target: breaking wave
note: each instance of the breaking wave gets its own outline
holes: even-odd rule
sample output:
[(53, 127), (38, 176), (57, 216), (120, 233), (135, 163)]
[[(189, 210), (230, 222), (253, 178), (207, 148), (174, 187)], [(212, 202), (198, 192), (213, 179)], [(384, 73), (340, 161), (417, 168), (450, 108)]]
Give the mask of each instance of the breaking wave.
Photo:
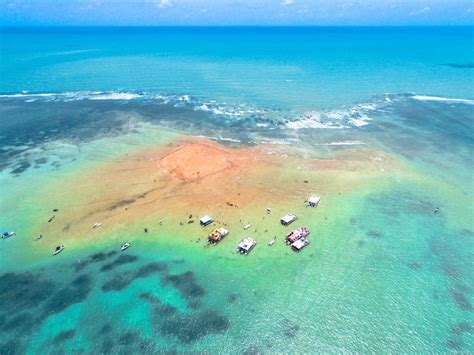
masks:
[(450, 103), (456, 103), (474, 105), (474, 100), (469, 99), (451, 98), (440, 97), (434, 96), (415, 95), (411, 97), (416, 100), (423, 101), (436, 101)]
[(293, 111), (272, 107), (260, 107), (244, 103), (235, 103), (219, 102), (215, 100), (204, 100), (191, 95), (163, 94), (144, 92), (120, 91), (81, 91), (77, 92), (49, 93), (31, 93), (27, 92), (0, 95), (0, 100), (21, 100), (29, 104), (37, 101), (50, 102), (68, 102), (84, 100), (117, 102), (124, 103), (149, 103), (168, 106), (181, 109), (187, 112), (203, 113), (212, 120), (232, 123), (241, 122), (247, 122), (247, 128), (252, 128), (258, 130), (276, 129), (281, 128), (293, 130), (310, 129), (348, 129), (361, 128), (370, 124), (376, 113), (382, 112), (402, 100), (430, 101), (444, 103), (474, 105), (474, 100), (457, 98), (450, 98), (412, 94), (386, 94), (373, 97), (369, 102), (356, 104), (351, 106), (328, 110), (311, 110), (304, 112)]

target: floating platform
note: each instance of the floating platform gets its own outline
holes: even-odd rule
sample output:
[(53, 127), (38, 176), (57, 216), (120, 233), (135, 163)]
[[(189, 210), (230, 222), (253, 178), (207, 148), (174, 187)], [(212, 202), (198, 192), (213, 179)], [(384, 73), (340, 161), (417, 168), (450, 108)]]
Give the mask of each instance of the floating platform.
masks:
[(303, 238), (307, 237), (310, 233), (310, 232), (307, 228), (303, 227), (300, 227), (288, 233), (286, 237), (286, 242), (287, 244), (291, 244), (300, 239)]
[(282, 217), (280, 221), (282, 225), (286, 225), (285, 226), (290, 224), (298, 219), (296, 215), (290, 213)]
[(304, 248), (310, 244), (310, 241), (306, 238), (302, 238), (298, 240), (291, 244), (291, 247), (294, 251), (299, 252)]
[(222, 228), (217, 228), (212, 231), (208, 236), (208, 241), (212, 244), (216, 244), (222, 240), (223, 238), (229, 234), (229, 231), (227, 229), (220, 227)]
[(200, 219), (200, 225), (202, 226), (206, 226), (214, 222), (214, 219), (210, 216), (207, 215), (205, 216)]
[(253, 248), (254, 248), (257, 243), (255, 240), (249, 237), (247, 237), (242, 239), (237, 248), (237, 251), (242, 254), (244, 255), (248, 255)]
[(306, 204), (310, 207), (316, 207), (318, 206), (321, 199), (321, 197), (316, 195), (315, 195), (308, 197), (308, 204)]

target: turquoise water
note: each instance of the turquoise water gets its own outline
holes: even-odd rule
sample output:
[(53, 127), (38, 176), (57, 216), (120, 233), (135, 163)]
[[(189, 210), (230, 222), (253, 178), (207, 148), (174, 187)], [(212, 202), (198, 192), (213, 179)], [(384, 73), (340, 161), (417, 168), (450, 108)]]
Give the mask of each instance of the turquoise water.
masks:
[[(474, 53), (473, 28), (103, 28), (5, 29), (1, 30), (0, 95), (0, 225), (19, 234), (0, 243), (0, 296), (0, 354), (76, 352), (99, 353), (134, 353), (207, 351), (212, 353), (417, 352), (473, 351), (473, 243)], [(67, 229), (36, 242), (31, 232), (46, 224), (61, 193), (50, 197), (44, 188), (141, 148), (167, 143), (182, 135), (203, 136), (226, 145), (253, 146), (264, 144), (300, 149), (306, 156), (331, 161), (336, 153), (369, 152), (381, 175), (361, 174), (361, 186), (342, 193), (327, 193), (316, 211), (292, 204), (291, 208), (311, 230), (312, 245), (299, 254), (290, 253), (281, 242), (267, 248), (267, 234), (257, 234), (258, 246), (247, 259), (234, 254), (237, 226), (217, 249), (195, 241), (202, 229), (193, 225), (183, 227), (186, 243), (169, 243), (156, 223), (147, 237), (134, 225), (120, 224), (104, 242), (85, 234), (83, 242), (52, 259), (47, 245), (57, 245)], [(257, 210), (248, 219), (260, 232), (267, 228), (283, 235), (286, 230), (278, 225), (278, 217), (288, 208), (284, 200), (264, 222)], [(317, 192), (321, 171), (295, 172)], [(122, 255), (116, 250), (125, 237), (134, 246)], [(385, 154), (398, 162), (392, 166), (380, 157)], [(61, 224), (61, 209), (52, 223)], [(70, 197), (73, 185), (63, 194)], [(350, 177), (353, 171), (341, 169)]]
[(372, 94), (410, 92), (453, 97), (474, 98), (472, 78), (469, 73), (473, 64), (473, 27), (447, 28), (152, 28), (93, 28), (1, 29), (2, 58), (0, 92), (16, 93), (23, 91), (44, 92), (124, 90), (194, 95), (222, 101), (227, 100), (304, 109), (338, 107), (343, 104), (365, 101)]

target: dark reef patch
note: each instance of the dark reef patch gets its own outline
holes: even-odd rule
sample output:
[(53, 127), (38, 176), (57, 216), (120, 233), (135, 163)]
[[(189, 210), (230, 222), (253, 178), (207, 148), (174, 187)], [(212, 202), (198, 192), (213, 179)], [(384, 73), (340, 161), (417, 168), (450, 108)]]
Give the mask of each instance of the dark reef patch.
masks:
[(472, 305), (467, 295), (465, 294), (471, 291), (467, 288), (461, 285), (454, 285), (454, 286), (450, 288), (450, 294), (453, 299), (459, 308), (465, 311), (472, 311)]
[(9, 315), (27, 309), (35, 308), (41, 301), (50, 297), (56, 287), (56, 285), (52, 282), (44, 280), (38, 276), (28, 272), (23, 273), (7, 273), (0, 276), (0, 297), (2, 301), (2, 310), (6, 311)]
[(451, 328), (451, 332), (452, 334), (457, 336), (462, 335), (466, 333), (468, 334), (472, 334), (474, 330), (474, 326), (468, 322), (464, 321), (465, 322), (461, 322)]
[(103, 325), (100, 331), (100, 335), (101, 333), (102, 335), (110, 333), (112, 330), (112, 325), (109, 323)]
[(415, 262), (411, 262), (413, 263), (409, 263), (408, 266), (411, 269), (417, 271), (421, 270), (422, 266), (422, 264)]
[(233, 303), (234, 303), (240, 298), (240, 294), (238, 293), (233, 293), (228, 296), (228, 302), (232, 304)]
[(285, 319), (282, 324), (283, 333), (287, 336), (290, 337), (295, 337), (300, 329), (300, 326), (294, 323), (287, 319)]
[(11, 174), (18, 176), (27, 170), (31, 167), (31, 164), (29, 162), (25, 161), (23, 161), (14, 166), (12, 172), (11, 170)]
[(110, 263), (103, 265), (100, 270), (101, 272), (108, 271), (112, 270), (119, 266), (130, 263), (132, 263), (138, 260), (138, 257), (133, 255), (120, 255), (116, 260)]
[(459, 341), (452, 339), (448, 339), (447, 344), (448, 348), (451, 350), (457, 351), (461, 350), (461, 343)]
[(12, 340), (8, 342), (0, 344), (0, 354), (4, 355), (8, 355), (23, 354), (24, 352), (23, 345), (17, 340)]
[(135, 343), (140, 340), (140, 337), (138, 333), (136, 332), (129, 331), (124, 333), (119, 337), (118, 341), (118, 345), (125, 346), (130, 346), (130, 345)]
[(117, 275), (115, 277), (103, 284), (101, 288), (103, 292), (120, 291), (126, 288), (133, 282), (133, 278), (129, 277), (125, 275)]
[(34, 160), (35, 164), (40, 165), (47, 163), (48, 159), (49, 158), (45, 157), (43, 158), (39, 158)]
[(199, 299), (195, 299), (191, 300), (187, 302), (187, 306), (192, 309), (196, 309), (200, 308), (202, 303), (201, 302)]
[(74, 329), (70, 329), (61, 332), (58, 334), (56, 336), (53, 341), (56, 344), (61, 344), (73, 338), (74, 338), (75, 334), (76, 333)]
[(101, 353), (105, 354), (109, 354), (113, 352), (114, 346), (112, 339), (108, 338), (107, 338), (103, 340), (101, 347)]
[(441, 265), (442, 272), (450, 278), (454, 280), (457, 280), (461, 278), (461, 274), (458, 270), (453, 264), (449, 264), (445, 262), (444, 261)]
[(191, 270), (181, 274), (173, 275), (168, 275), (163, 281), (164, 285), (171, 283), (174, 288), (178, 290), (183, 297), (187, 300), (198, 297), (202, 297), (205, 293), (205, 289), (196, 283), (194, 274)]
[(91, 255), (85, 259), (77, 261), (74, 264), (74, 270), (77, 272), (81, 271), (91, 263), (95, 263), (102, 262), (116, 255), (118, 253), (115, 251), (111, 251), (107, 253), (101, 252), (94, 254)]
[(371, 230), (367, 232), (367, 236), (368, 236), (374, 239), (377, 239), (383, 236), (382, 235), (381, 233), (376, 231)]
[(229, 327), (230, 323), (227, 317), (221, 315), (214, 311), (210, 310), (202, 311), (188, 315), (178, 311), (174, 306), (163, 303), (160, 298), (149, 293), (140, 293), (139, 298), (149, 302), (151, 307), (150, 316), (155, 328), (161, 335), (165, 336), (176, 337), (182, 343), (188, 344), (208, 335), (225, 332)]
[(154, 273), (162, 272), (167, 270), (167, 265), (164, 263), (153, 262), (145, 265), (136, 270), (135, 274), (135, 278), (143, 278), (148, 276)]
[(161, 319), (165, 317), (169, 317), (177, 313), (177, 309), (170, 305), (163, 303), (160, 298), (151, 294), (147, 292), (139, 294), (139, 298), (148, 301), (152, 306), (151, 312), (152, 318), (159, 321)]
[(474, 236), (474, 232), (471, 230), (466, 228), (461, 230), (460, 229), (460, 234), (465, 237), (469, 237), (473, 238)]
[(89, 258), (92, 263), (96, 263), (99, 262), (104, 261), (109, 258), (117, 254), (117, 252), (115, 251), (111, 251), (107, 253), (101, 252), (94, 254), (92, 254)]
[(81, 275), (74, 280), (68, 285), (57, 292), (52, 297), (44, 306), (44, 316), (46, 317), (52, 314), (56, 314), (61, 312), (73, 305), (78, 303), (82, 303), (87, 297), (92, 287), (92, 282), (91, 278), (87, 275)]
[(125, 272), (117, 275), (102, 285), (102, 292), (120, 291), (126, 288), (131, 284), (138, 279), (147, 277), (153, 274), (160, 273), (167, 270), (167, 264), (154, 262), (145, 265), (135, 270)]
[(176, 337), (181, 343), (188, 344), (208, 335), (225, 332), (229, 327), (229, 320), (225, 317), (220, 315), (216, 312), (211, 310), (206, 310), (192, 316), (177, 316), (170, 318), (166, 318), (158, 324), (158, 330), (162, 335)]
[(74, 270), (75, 272), (79, 272), (81, 271), (89, 265), (89, 260), (78, 260), (73, 264)]
[(0, 325), (0, 329), (5, 332), (9, 332), (13, 330), (18, 334), (27, 334), (34, 328), (35, 322), (33, 318), (29, 315), (25, 313), (15, 314), (11, 314), (11, 318), (6, 321), (6, 317), (4, 323)]

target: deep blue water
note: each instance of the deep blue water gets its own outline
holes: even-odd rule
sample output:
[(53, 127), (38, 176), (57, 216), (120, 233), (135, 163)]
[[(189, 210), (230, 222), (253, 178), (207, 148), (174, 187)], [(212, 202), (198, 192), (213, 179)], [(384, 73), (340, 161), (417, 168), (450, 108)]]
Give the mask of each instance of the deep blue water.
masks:
[(472, 66), (474, 62), (473, 27), (386, 28), (346, 27), (299, 27), (175, 28), (4, 28), (0, 29), (1, 69), (0, 93), (32, 92), (97, 91), (109, 90), (144, 91), (173, 94), (188, 94), (221, 101), (242, 102), (282, 108), (307, 109), (332, 108), (364, 101), (374, 94), (414, 93), (463, 98), (473, 98)]

